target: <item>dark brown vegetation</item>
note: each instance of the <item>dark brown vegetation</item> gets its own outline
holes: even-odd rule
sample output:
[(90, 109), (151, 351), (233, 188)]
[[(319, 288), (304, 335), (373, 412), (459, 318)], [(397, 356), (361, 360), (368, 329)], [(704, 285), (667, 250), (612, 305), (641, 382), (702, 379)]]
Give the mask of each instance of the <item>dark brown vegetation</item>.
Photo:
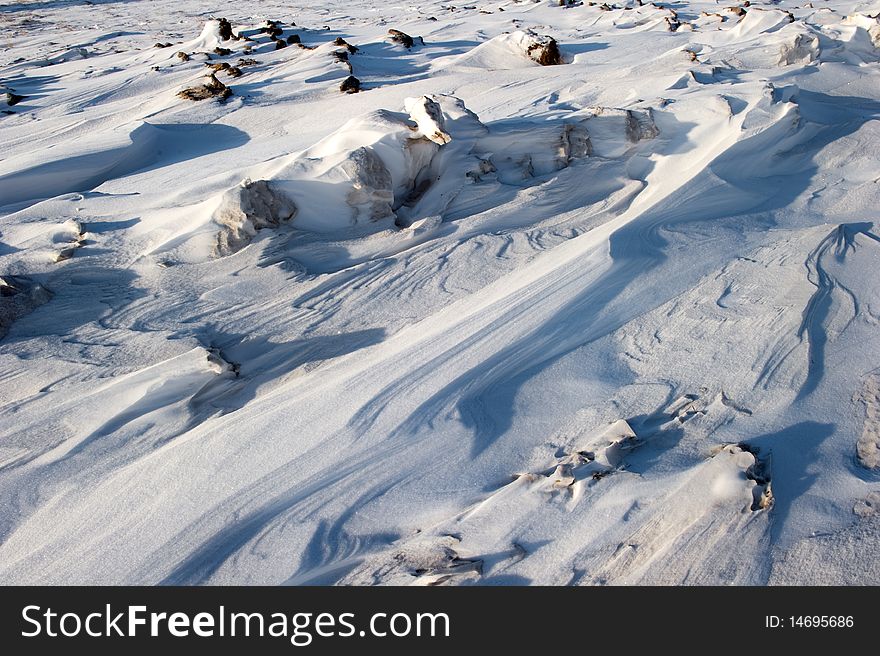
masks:
[(203, 100), (213, 98), (218, 98), (223, 101), (232, 94), (232, 90), (217, 79), (213, 73), (207, 76), (207, 81), (203, 84), (185, 89), (178, 93), (178, 96), (184, 99), (195, 101)]
[(350, 75), (341, 83), (340, 87), (340, 91), (346, 93), (357, 93), (361, 90), (361, 86), (360, 82), (357, 78), (352, 75)]

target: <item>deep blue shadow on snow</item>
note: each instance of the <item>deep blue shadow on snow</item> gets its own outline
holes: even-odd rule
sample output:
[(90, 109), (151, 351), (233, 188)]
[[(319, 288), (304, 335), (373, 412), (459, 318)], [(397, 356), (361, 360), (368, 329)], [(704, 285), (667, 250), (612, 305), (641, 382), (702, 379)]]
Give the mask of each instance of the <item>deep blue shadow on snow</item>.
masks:
[(772, 535), (775, 541), (783, 531), (791, 513), (794, 502), (810, 490), (818, 478), (817, 468), (821, 467), (819, 452), (820, 445), (836, 431), (836, 424), (804, 421), (780, 430), (755, 437), (744, 441), (749, 447), (757, 449), (759, 457), (771, 456), (771, 481), (774, 498)]
[(5, 205), (50, 198), (67, 193), (89, 191), (107, 181), (168, 166), (210, 154), (239, 147), (248, 142), (249, 138), (245, 132), (230, 126), (215, 124), (157, 124), (143, 123), (129, 134), (130, 143), (116, 147), (72, 156), (42, 163), (0, 177), (0, 195)]
[[(790, 205), (808, 187), (818, 169), (814, 159), (825, 146), (859, 129), (864, 123), (880, 116), (880, 103), (857, 97), (842, 97), (801, 90), (795, 96), (801, 117), (796, 126), (785, 120), (733, 145), (707, 165), (707, 171), (719, 180), (714, 188), (707, 188), (704, 175), (693, 180), (613, 233), (609, 239), (611, 266), (536, 329), (485, 358), (418, 406), (398, 428), (397, 434), (420, 435), (449, 406), (457, 406), (464, 423), (473, 429), (472, 455), (476, 457), (511, 427), (514, 401), (523, 384), (571, 352), (604, 336), (695, 285), (707, 270), (715, 270), (739, 254), (727, 231), (694, 249), (686, 259), (668, 260), (666, 235), (686, 231), (711, 221), (716, 227), (729, 220), (737, 230), (749, 229), (740, 217), (771, 216), (774, 210)], [(382, 408), (395, 390), (389, 387), (367, 405)], [(352, 423), (362, 429), (369, 427), (369, 407)], [(750, 224), (763, 232), (768, 228), (765, 221)], [(661, 282), (662, 289), (644, 283), (651, 279)], [(591, 259), (585, 256), (583, 265), (587, 276)], [(801, 130), (805, 123), (815, 123), (813, 131)], [(681, 125), (678, 132), (686, 136), (688, 125)], [(747, 248), (747, 240), (741, 239), (739, 248)], [(470, 344), (462, 343), (456, 353)]]

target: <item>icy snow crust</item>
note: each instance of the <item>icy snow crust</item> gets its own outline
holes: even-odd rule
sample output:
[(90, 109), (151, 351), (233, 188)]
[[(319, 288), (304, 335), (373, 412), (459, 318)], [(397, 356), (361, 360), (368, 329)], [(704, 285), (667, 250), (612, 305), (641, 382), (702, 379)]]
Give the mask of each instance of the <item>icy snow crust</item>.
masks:
[(880, 231), (877, 218), (880, 141), (880, 3), (706, 2), (589, 4), (503, 0), (456, 8), (430, 0), (421, 4), (256, 2), (221, 6), (200, 1), (96, 2), (91, 4), (22, 2), (0, 7), (0, 27), (14, 36), (0, 57), (0, 445), (0, 578), (4, 583), (505, 584), (878, 584), (880, 471)]

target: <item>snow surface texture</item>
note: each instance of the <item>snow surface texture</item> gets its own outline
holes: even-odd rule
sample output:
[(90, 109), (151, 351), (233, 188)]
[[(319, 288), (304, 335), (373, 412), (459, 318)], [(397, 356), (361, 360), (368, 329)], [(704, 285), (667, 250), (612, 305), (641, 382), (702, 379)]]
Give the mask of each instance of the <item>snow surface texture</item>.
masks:
[(7, 37), (0, 59), (0, 449), (0, 579), (3, 583), (634, 584), (880, 583), (880, 234), (876, 209), (880, 204), (880, 3), (863, 1), (641, 4), (498, 0), (460, 8), (429, 0), (419, 4), (256, 2), (221, 5), (196, 0), (23, 2), (0, 5), (0, 25)]

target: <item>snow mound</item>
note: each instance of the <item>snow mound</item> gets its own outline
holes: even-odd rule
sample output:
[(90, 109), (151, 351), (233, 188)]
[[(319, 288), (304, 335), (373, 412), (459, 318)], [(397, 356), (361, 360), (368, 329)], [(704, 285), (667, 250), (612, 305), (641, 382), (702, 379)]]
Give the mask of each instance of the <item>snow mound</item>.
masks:
[[(433, 164), (437, 153), (455, 139), (458, 106), (455, 98), (424, 97), (406, 99), (405, 106), (412, 115), (384, 110), (377, 110), (350, 120), (338, 130), (304, 151), (264, 164), (239, 186), (224, 193), (214, 214), (214, 221), (224, 227), (217, 237), (214, 251), (218, 256), (235, 252), (251, 241), (259, 229), (277, 226), (294, 218), (296, 228), (318, 233), (352, 230), (369, 232), (393, 227), (401, 208), (416, 206), (433, 182), (443, 177), (443, 171)], [(438, 212), (429, 210), (422, 218)], [(460, 172), (461, 184), (465, 181), (464, 173)]]
[(211, 19), (206, 22), (200, 35), (193, 41), (185, 44), (188, 49), (197, 50), (212, 50), (227, 42), (221, 35), (221, 20), (215, 19)]
[(232, 95), (232, 91), (212, 73), (203, 78), (203, 83), (195, 86), (189, 87), (180, 91), (177, 95), (183, 99), (194, 101), (216, 98), (223, 100)]
[[(429, 183), (431, 176), (431, 162), (443, 143), (448, 143), (453, 137), (439, 128), (443, 121), (431, 120), (425, 107), (435, 108), (436, 101), (418, 101), (419, 116), (414, 120), (406, 114), (379, 110), (351, 120), (336, 132), (295, 158), (277, 177), (295, 200), (300, 210), (296, 223), (299, 228), (320, 232), (339, 230), (357, 226), (390, 227), (394, 223), (395, 209), (413, 200), (415, 192)], [(418, 126), (420, 121), (430, 134), (438, 133), (435, 142), (424, 136)]]
[(556, 41), (552, 37), (538, 34), (530, 30), (519, 30), (514, 32), (495, 37), (453, 60), (454, 65), (498, 70), (524, 68), (540, 65), (555, 65), (565, 63)]
[(416, 45), (424, 45), (424, 41), (421, 36), (413, 37), (397, 29), (390, 29), (388, 32), (388, 40), (392, 43), (398, 44), (407, 49), (411, 49)]
[(822, 41), (828, 43), (827, 35), (823, 36), (816, 26), (799, 20), (793, 20), (791, 15), (784, 11), (751, 9), (739, 24), (726, 32), (723, 39), (728, 42), (726, 58), (718, 63), (733, 62), (737, 66), (747, 68), (771, 68), (795, 65), (806, 65), (820, 60)]

